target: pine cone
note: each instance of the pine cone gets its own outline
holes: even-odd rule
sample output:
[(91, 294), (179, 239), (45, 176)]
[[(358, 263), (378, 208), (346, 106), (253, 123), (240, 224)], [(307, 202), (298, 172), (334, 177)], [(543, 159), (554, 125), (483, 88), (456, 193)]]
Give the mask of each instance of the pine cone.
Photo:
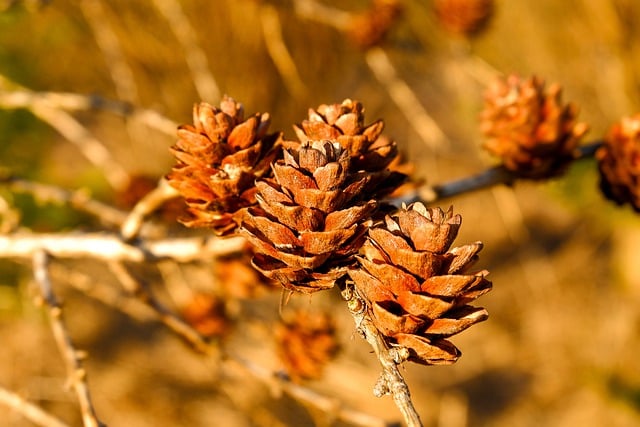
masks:
[(258, 192), (256, 196), (259, 206), (248, 210), (241, 229), (255, 249), (253, 265), (268, 277), (277, 280), (287, 289), (309, 293), (332, 287), (337, 279), (345, 275), (347, 267), (354, 262), (352, 257), (362, 245), (366, 228), (365, 223), (377, 206), (377, 202), (366, 197), (371, 197), (372, 191), (379, 183), (373, 175), (367, 172), (350, 172), (350, 156), (337, 141), (310, 141), (295, 149), (284, 150), (284, 158), (273, 165), (274, 178), (257, 181)]
[(399, 0), (374, 0), (369, 10), (354, 16), (350, 21), (346, 30), (347, 34), (356, 45), (362, 49), (367, 49), (379, 45), (383, 42), (392, 26), (397, 22), (402, 12), (402, 6)]
[(254, 115), (245, 120), (243, 106), (231, 98), (225, 96), (218, 109), (204, 102), (193, 107), (194, 125), (183, 125), (178, 128), (178, 143), (170, 149), (178, 161), (167, 178), (169, 183), (185, 197), (191, 217), (180, 221), (189, 227), (209, 227), (219, 234), (225, 234), (235, 230), (240, 220), (242, 209), (255, 204), (255, 190), (254, 181), (269, 172), (270, 163), (275, 160), (279, 152), (275, 149), (281, 137), (281, 133), (267, 134), (270, 118), (267, 113)]
[(222, 337), (230, 331), (231, 325), (231, 321), (227, 315), (225, 304), (223, 300), (213, 294), (203, 293), (199, 293), (194, 295), (187, 305), (182, 310), (182, 315), (186, 322), (204, 336), (209, 338), (216, 337)]
[(380, 171), (385, 169), (398, 155), (397, 144), (386, 137), (381, 135), (384, 128), (384, 123), (381, 119), (369, 125), (364, 126), (364, 108), (361, 102), (346, 99), (340, 104), (322, 104), (316, 110), (310, 109), (308, 115), (308, 119), (293, 127), (301, 143), (311, 140), (337, 140), (343, 148), (348, 151), (352, 158), (351, 165), (352, 170)]
[(577, 109), (573, 104), (561, 105), (561, 86), (554, 84), (545, 92), (544, 82), (536, 77), (523, 80), (513, 75), (504, 80), (500, 80), (490, 87), (485, 96), (485, 106), (481, 116), (481, 130), (488, 139), (484, 146), (489, 152), (501, 158), (505, 167), (523, 178), (542, 179), (560, 175), (577, 154), (576, 150), (581, 138), (589, 130), (585, 123), (576, 123)]
[(640, 113), (630, 117), (625, 117), (619, 122), (614, 124), (609, 131), (602, 146), (596, 151), (596, 158), (598, 162), (600, 174), (600, 187), (607, 198), (619, 204), (629, 203), (635, 211), (640, 212)]
[(470, 36), (476, 34), (480, 31), (485, 28), (493, 12), (493, 0), (434, 0), (434, 7), (437, 17), (442, 26), (448, 31), (455, 34)]
[(351, 270), (349, 274), (359, 295), (365, 299), (373, 323), (390, 344), (406, 347), (410, 354), (409, 360), (426, 365), (455, 363), (461, 352), (449, 341), (445, 339), (488, 317), (487, 311), (467, 304), (491, 289), (491, 282), (485, 279), (487, 272), (467, 273), (482, 247), (480, 242), (450, 249), (461, 224), (461, 216), (452, 214), (452, 209), (445, 213), (439, 208), (427, 208), (421, 203), (415, 203), (386, 218), (385, 225), (370, 229), (367, 241), (363, 247), (365, 256), (359, 258), (361, 268)]
[(320, 377), (324, 366), (335, 356), (339, 347), (335, 335), (336, 331), (334, 323), (329, 314), (320, 312), (312, 313), (304, 311), (296, 311), (278, 324), (275, 330), (275, 335), (277, 347), (277, 352), (291, 378), (295, 381), (306, 379), (316, 379)]

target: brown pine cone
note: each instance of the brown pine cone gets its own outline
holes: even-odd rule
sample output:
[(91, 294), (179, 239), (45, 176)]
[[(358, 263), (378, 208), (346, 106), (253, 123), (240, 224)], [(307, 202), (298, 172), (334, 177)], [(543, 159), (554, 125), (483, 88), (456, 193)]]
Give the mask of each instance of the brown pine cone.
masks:
[(455, 363), (461, 352), (447, 338), (489, 317), (486, 310), (468, 305), (473, 300), (490, 290), (492, 283), (484, 278), (489, 272), (467, 273), (482, 247), (480, 242), (450, 249), (462, 222), (459, 214), (454, 216), (451, 209), (445, 213), (439, 208), (427, 208), (421, 203), (415, 203), (387, 217), (384, 225), (369, 229), (368, 240), (363, 247), (364, 256), (359, 258), (361, 268), (351, 270), (349, 274), (359, 295), (365, 299), (372, 321), (390, 345), (398, 345), (409, 349), (409, 360), (426, 365)]
[(336, 355), (339, 347), (336, 338), (336, 330), (334, 322), (329, 314), (320, 312), (310, 313), (306, 311), (299, 310), (282, 320), (275, 329), (275, 336), (278, 355), (284, 364), (288, 374), (295, 381), (319, 378), (325, 365)]
[(347, 34), (354, 43), (361, 49), (367, 49), (379, 45), (383, 42), (392, 26), (397, 22), (402, 12), (402, 6), (399, 0), (373, 0), (369, 9), (362, 13), (353, 16), (346, 29)]
[(270, 172), (270, 163), (274, 161), (280, 152), (276, 149), (282, 133), (267, 134), (270, 118), (267, 113), (254, 115), (245, 120), (243, 107), (233, 99), (225, 96), (218, 108), (203, 102), (193, 107), (194, 125), (179, 126), (178, 133), (179, 140), (171, 150), (178, 161), (167, 177), (169, 183), (184, 196), (191, 216), (180, 221), (189, 227), (209, 227), (219, 234), (225, 234), (235, 230), (240, 220), (242, 209), (255, 204), (255, 180)]
[(256, 196), (259, 206), (248, 210), (241, 229), (253, 246), (256, 254), (253, 259), (253, 265), (268, 277), (277, 280), (287, 289), (309, 293), (332, 287), (337, 279), (345, 275), (347, 267), (354, 262), (353, 257), (364, 241), (365, 225), (378, 203), (369, 197), (378, 183), (375, 176), (367, 172), (350, 172), (350, 156), (337, 141), (324, 141), (305, 142), (299, 149), (284, 150), (284, 158), (273, 165), (274, 178), (257, 181), (258, 192)]
[(352, 158), (351, 169), (356, 170), (377, 171), (384, 170), (398, 155), (397, 144), (381, 134), (384, 128), (384, 123), (381, 119), (369, 125), (364, 126), (364, 108), (361, 102), (347, 99), (340, 104), (322, 104), (315, 110), (309, 109), (308, 118), (300, 124), (293, 126), (296, 134), (301, 143), (311, 140), (337, 140), (343, 148), (347, 150)]
[(598, 149), (596, 153), (600, 174), (600, 187), (607, 198), (619, 204), (629, 203), (636, 212), (640, 212), (640, 113), (630, 117), (625, 117), (619, 122), (614, 124), (609, 131), (602, 146)]
[(543, 179), (561, 175), (576, 155), (579, 142), (588, 129), (586, 123), (576, 123), (577, 109), (573, 104), (563, 105), (561, 101), (561, 87), (555, 84), (545, 91), (544, 82), (536, 76), (523, 80), (512, 74), (505, 80), (500, 80), (490, 87), (485, 96), (485, 106), (481, 116), (481, 130), (488, 139), (483, 147), (492, 154), (501, 158), (505, 167), (522, 178)]
[(493, 12), (493, 0), (434, 0), (434, 7), (437, 17), (441, 25), (448, 31), (455, 34), (470, 36), (477, 33), (485, 28)]

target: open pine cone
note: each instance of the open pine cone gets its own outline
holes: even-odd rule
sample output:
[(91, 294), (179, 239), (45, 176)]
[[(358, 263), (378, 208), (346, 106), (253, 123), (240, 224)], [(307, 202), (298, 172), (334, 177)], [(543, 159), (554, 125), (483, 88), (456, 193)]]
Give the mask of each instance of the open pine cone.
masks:
[(297, 149), (284, 150), (284, 158), (273, 165), (274, 178), (257, 181), (258, 193), (256, 197), (259, 207), (249, 208), (240, 230), (254, 247), (256, 254), (253, 259), (253, 265), (268, 277), (279, 281), (285, 288), (309, 293), (332, 287), (337, 279), (345, 275), (347, 267), (354, 262), (352, 257), (361, 247), (366, 229), (365, 224), (379, 204), (371, 196), (381, 177), (363, 171), (350, 173), (351, 156), (337, 141), (323, 140), (304, 143)]
[(600, 174), (600, 186), (606, 197), (619, 204), (629, 203), (635, 211), (640, 212), (640, 113), (631, 117), (624, 118), (619, 122), (614, 124), (609, 131), (602, 146), (598, 149), (596, 153)]
[(205, 103), (196, 104), (193, 111), (194, 125), (179, 126), (178, 133), (179, 140), (171, 149), (178, 162), (167, 177), (169, 183), (183, 195), (186, 201), (191, 218), (182, 219), (181, 222), (190, 227), (209, 227), (219, 234), (225, 234), (235, 230), (240, 220), (242, 209), (255, 204), (255, 180), (270, 172), (270, 163), (277, 158), (279, 151), (275, 149), (281, 137), (281, 133), (267, 134), (270, 118), (267, 113), (254, 115), (245, 120), (243, 107), (233, 99), (225, 96), (218, 108)]
[(311, 312), (298, 310), (283, 318), (277, 325), (275, 329), (275, 338), (279, 357), (284, 364), (288, 374), (295, 381), (319, 378), (325, 365), (335, 356), (339, 348), (334, 321), (328, 313), (322, 312)]
[(545, 91), (544, 82), (537, 77), (533, 77), (523, 80), (512, 74), (505, 80), (500, 80), (490, 87), (485, 96), (485, 106), (481, 116), (481, 130), (488, 139), (483, 147), (492, 154), (501, 158), (505, 167), (523, 178), (536, 179), (544, 179), (560, 175), (575, 157), (580, 140), (588, 129), (586, 123), (576, 123), (577, 109), (573, 104), (563, 105), (561, 101), (561, 87), (554, 84)]
[(434, 0), (434, 9), (437, 17), (441, 25), (448, 31), (455, 34), (470, 36), (475, 34), (485, 28), (493, 12), (493, 0)]
[(446, 338), (456, 334), (478, 322), (485, 320), (488, 316), (486, 309), (473, 307), (469, 303), (490, 290), (492, 285), (485, 277), (489, 272), (467, 273), (483, 245), (479, 242), (450, 249), (462, 222), (459, 214), (454, 216), (451, 209), (446, 213), (438, 208), (427, 208), (421, 203), (415, 203), (387, 217), (384, 226), (370, 228), (368, 235), (368, 240), (363, 247), (365, 256), (359, 257), (360, 269), (351, 269), (349, 274), (359, 295), (365, 299), (372, 321), (390, 345), (398, 345), (409, 349), (409, 360), (426, 365), (455, 363), (461, 352)]

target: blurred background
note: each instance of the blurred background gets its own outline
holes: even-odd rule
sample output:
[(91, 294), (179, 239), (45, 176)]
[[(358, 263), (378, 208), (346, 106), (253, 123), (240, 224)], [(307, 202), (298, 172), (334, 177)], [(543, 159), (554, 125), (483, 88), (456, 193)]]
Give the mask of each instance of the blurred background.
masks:
[[(405, 0), (401, 2), (277, 0), (14, 1), (0, 0), (0, 168), (20, 177), (73, 190), (86, 188), (96, 199), (115, 204), (131, 176), (144, 176), (154, 182), (169, 171), (174, 161), (167, 149), (175, 142), (170, 121), (153, 126), (123, 104), (155, 112), (176, 123), (190, 123), (193, 104), (201, 100), (217, 104), (224, 93), (243, 103), (247, 114), (270, 112), (274, 129), (294, 139), (292, 125), (306, 119), (309, 108), (350, 98), (364, 103), (367, 123), (384, 118), (386, 134), (396, 140), (406, 159), (415, 164), (415, 178), (436, 184), (481, 172), (497, 162), (482, 152), (478, 119), (486, 86), (499, 74), (535, 75), (563, 86), (563, 99), (579, 106), (579, 118), (591, 127), (584, 142), (600, 140), (613, 122), (640, 111), (640, 3), (630, 0), (494, 1), (492, 12), (475, 32), (456, 31), (437, 17), (432, 0)], [(445, 208), (452, 204), (464, 220), (457, 244), (483, 241), (478, 268), (488, 269), (495, 288), (476, 303), (487, 308), (491, 318), (452, 339), (464, 354), (454, 366), (428, 367), (405, 364), (402, 369), (425, 426), (640, 426), (640, 220), (630, 209), (612, 205), (599, 194), (596, 162), (588, 158), (573, 165), (564, 177), (545, 183), (518, 182), (513, 188), (497, 187), (437, 202)], [(245, 372), (222, 368), (195, 353), (149, 316), (131, 317), (60, 281), (55, 286), (65, 301), (65, 314), (74, 343), (89, 354), (86, 364), (97, 413), (110, 426), (273, 426), (352, 425), (291, 398)], [(64, 388), (65, 372), (44, 315), (32, 302), (30, 264), (0, 258), (0, 383), (76, 426), (81, 423), (74, 394)], [(376, 398), (371, 392), (380, 369), (367, 344), (354, 333), (354, 324), (336, 291), (292, 297), (291, 306), (330, 310), (335, 317), (341, 350), (319, 379), (302, 384), (342, 404), (392, 423), (402, 419), (390, 397)], [(274, 372), (281, 368), (267, 324), (278, 317), (279, 291), (236, 302), (237, 323), (225, 346)], [(68, 113), (107, 149), (107, 160), (88, 158), (89, 148), (49, 125), (31, 104), (16, 102), (15, 92), (79, 94), (128, 103), (71, 109)], [(36, 197), (0, 189), (3, 200), (18, 210), (20, 227), (40, 232), (100, 229), (94, 219), (66, 206), (39, 203)], [(205, 288), (215, 275), (208, 263), (149, 268), (148, 279), (162, 293), (168, 277)], [(400, 4), (403, 13), (391, 20), (384, 38), (372, 42), (353, 28), (365, 28), (371, 8)], [(76, 273), (109, 282), (108, 273), (100, 262), (78, 260), (66, 264), (62, 277)], [(0, 405), (0, 425), (30, 426), (18, 413)]]

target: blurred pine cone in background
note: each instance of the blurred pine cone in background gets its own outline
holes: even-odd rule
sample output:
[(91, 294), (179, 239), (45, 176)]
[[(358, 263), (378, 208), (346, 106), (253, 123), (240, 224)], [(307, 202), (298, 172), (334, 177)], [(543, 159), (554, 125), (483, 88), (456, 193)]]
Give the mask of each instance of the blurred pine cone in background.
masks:
[(493, 13), (494, 5), (492, 0), (434, 0), (434, 9), (438, 20), (445, 30), (458, 35), (471, 36), (476, 34), (486, 27)]
[(576, 123), (577, 109), (573, 104), (563, 105), (561, 101), (561, 87), (555, 83), (545, 91), (544, 82), (535, 76), (524, 80), (512, 74), (509, 78), (497, 80), (486, 92), (484, 109), (481, 114), (481, 130), (487, 138), (484, 148), (492, 154), (502, 159), (504, 167), (521, 177), (532, 179), (545, 179), (562, 174), (576, 155), (579, 142), (588, 129), (586, 123)]
[(630, 117), (625, 117), (619, 122), (614, 124), (609, 131), (602, 146), (598, 149), (596, 153), (600, 174), (600, 187), (607, 198), (619, 204), (629, 203), (635, 211), (640, 212), (640, 113)]
[(381, 44), (385, 39), (391, 29), (399, 20), (402, 14), (402, 5), (400, 0), (373, 0), (369, 9), (362, 13), (354, 15), (350, 21), (346, 29), (347, 36), (352, 40), (355, 45), (362, 49), (367, 49)]
[(334, 322), (328, 313), (298, 310), (284, 316), (280, 323), (276, 326), (275, 337), (279, 358), (284, 364), (288, 375), (295, 381), (319, 378), (325, 365), (338, 353), (339, 346), (335, 334), (336, 330)]
[(397, 344), (408, 349), (410, 354), (409, 360), (426, 365), (455, 363), (461, 352), (447, 338), (489, 317), (486, 310), (468, 305), (473, 300), (490, 290), (492, 283), (484, 278), (489, 272), (467, 273), (482, 247), (480, 242), (454, 248), (450, 247), (457, 235), (461, 222), (460, 215), (453, 215), (452, 210), (444, 212), (439, 208), (427, 208), (421, 203), (415, 203), (387, 217), (384, 226), (370, 228), (368, 235), (368, 240), (363, 247), (365, 256), (359, 257), (360, 269), (354, 269), (349, 272), (358, 294), (366, 300), (373, 323), (390, 344)]
[(182, 219), (182, 223), (189, 227), (210, 227), (218, 234), (226, 234), (235, 230), (240, 220), (242, 209), (255, 204), (255, 180), (270, 172), (270, 165), (280, 153), (276, 149), (282, 133), (267, 134), (270, 118), (267, 113), (254, 115), (245, 120), (243, 106), (225, 95), (218, 108), (203, 102), (193, 107), (194, 125), (182, 125), (178, 130), (178, 141), (171, 151), (178, 161), (167, 177), (169, 183), (184, 196), (191, 217)]
[(372, 196), (380, 178), (366, 171), (351, 172), (351, 156), (336, 140), (307, 141), (298, 148), (285, 150), (283, 159), (273, 165), (274, 178), (257, 181), (258, 192), (256, 196), (259, 206), (249, 209), (243, 222), (241, 230), (255, 249), (253, 265), (268, 277), (279, 281), (285, 288), (309, 293), (333, 287), (335, 280), (345, 275), (348, 266), (354, 263), (353, 256), (360, 248), (364, 240), (367, 222), (379, 204)]

